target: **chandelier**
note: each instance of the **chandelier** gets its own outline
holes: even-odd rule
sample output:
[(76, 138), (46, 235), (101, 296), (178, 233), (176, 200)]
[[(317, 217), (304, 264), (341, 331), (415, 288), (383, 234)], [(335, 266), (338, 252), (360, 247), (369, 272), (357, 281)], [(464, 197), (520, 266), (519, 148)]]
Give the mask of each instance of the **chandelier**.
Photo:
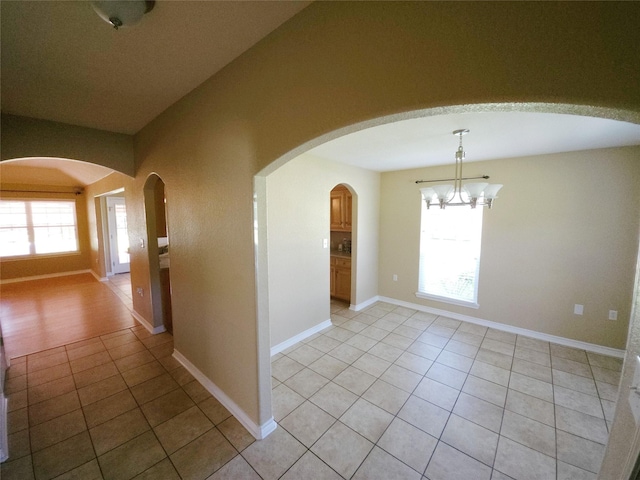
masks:
[(470, 183), (462, 184), (462, 180), (489, 179), (489, 175), (485, 175), (474, 177), (463, 177), (462, 172), (463, 162), (465, 155), (462, 144), (462, 136), (470, 132), (467, 128), (453, 131), (453, 134), (459, 136), (459, 146), (455, 154), (455, 178), (450, 179), (432, 180), (416, 180), (417, 184), (423, 183), (453, 181), (453, 185), (449, 184), (437, 185), (430, 187), (420, 189), (428, 210), (430, 205), (437, 203), (442, 210), (447, 206), (457, 206), (468, 205), (472, 208), (479, 206), (491, 208), (494, 200), (497, 198), (498, 191), (502, 188), (503, 184), (491, 184), (483, 182)]

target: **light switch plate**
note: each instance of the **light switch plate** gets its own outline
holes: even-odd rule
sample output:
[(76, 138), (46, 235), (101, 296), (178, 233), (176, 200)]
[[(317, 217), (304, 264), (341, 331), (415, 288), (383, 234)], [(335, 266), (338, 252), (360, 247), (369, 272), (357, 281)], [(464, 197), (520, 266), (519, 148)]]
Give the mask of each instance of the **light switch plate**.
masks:
[(640, 356), (636, 356), (634, 377), (632, 383), (630, 387), (629, 398), (629, 403), (637, 426), (640, 426)]

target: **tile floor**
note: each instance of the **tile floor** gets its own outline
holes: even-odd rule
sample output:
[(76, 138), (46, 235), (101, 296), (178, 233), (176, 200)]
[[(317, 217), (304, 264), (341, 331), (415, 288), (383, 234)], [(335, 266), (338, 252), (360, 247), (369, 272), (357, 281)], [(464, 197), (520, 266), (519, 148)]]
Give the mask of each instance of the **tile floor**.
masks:
[(157, 479), (427, 479), (431, 480), (480, 479), (596, 479), (613, 413), (622, 360), (615, 359), (382, 303), (356, 314), (337, 303), (332, 304), (332, 326), (272, 358), (274, 416), (280, 427), (263, 441), (257, 441), (170, 356), (174, 345), (170, 334), (150, 335), (140, 326), (13, 360), (8, 374), (10, 457), (2, 466), (2, 479), (125, 479), (134, 478)]

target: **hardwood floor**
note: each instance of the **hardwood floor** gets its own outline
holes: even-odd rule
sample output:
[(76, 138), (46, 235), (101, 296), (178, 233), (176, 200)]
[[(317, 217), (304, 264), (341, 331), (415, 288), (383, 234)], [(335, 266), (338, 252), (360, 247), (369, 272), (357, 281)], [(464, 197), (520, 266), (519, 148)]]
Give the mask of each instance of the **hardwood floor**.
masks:
[(130, 281), (127, 274), (114, 276), (110, 282), (101, 283), (88, 273), (47, 279), (5, 284), (0, 287), (0, 319), (6, 352), (10, 359), (110, 333), (135, 326), (136, 322), (131, 313), (131, 300)]

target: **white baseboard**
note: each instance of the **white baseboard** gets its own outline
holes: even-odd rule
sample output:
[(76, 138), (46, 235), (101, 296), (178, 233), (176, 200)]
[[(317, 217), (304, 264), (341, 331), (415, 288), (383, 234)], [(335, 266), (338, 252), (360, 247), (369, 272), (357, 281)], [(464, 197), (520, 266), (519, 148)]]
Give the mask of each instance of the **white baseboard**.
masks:
[(8, 425), (7, 421), (8, 399), (4, 395), (0, 395), (0, 464), (9, 458), (8, 441)]
[(90, 271), (91, 273), (98, 281), (103, 282), (108, 282), (109, 278), (107, 277), (100, 277), (95, 271), (91, 270)]
[(321, 323), (294, 336), (275, 346), (271, 347), (271, 357), (279, 353), (293, 345), (309, 337), (322, 330), (331, 326), (332, 324), (330, 319), (329, 319)]
[(354, 305), (354, 304), (350, 305), (350, 310), (356, 311), (360, 311), (374, 304), (380, 300), (380, 296), (375, 296), (359, 304)]
[(491, 321), (470, 316), (435, 308), (380, 296), (378, 300), (384, 302), (446, 317), (508, 332), (558, 344), (569, 347), (581, 349), (595, 353), (620, 358), (624, 358), (625, 350), (621, 350), (590, 343), (552, 335), (527, 329)]
[(186, 357), (175, 349), (172, 356), (190, 372), (203, 387), (217, 399), (257, 440), (261, 440), (265, 438), (277, 428), (277, 424), (272, 416), (263, 426), (257, 424), (232, 400), (216, 385), (186, 358)]
[(163, 325), (157, 327), (153, 327), (147, 320), (134, 310), (131, 310), (131, 313), (134, 318), (152, 334), (156, 334), (161, 333), (167, 331)]
[(88, 273), (94, 273), (88, 269), (87, 270), (83, 270), (64, 272), (49, 274), (24, 277), (10, 279), (6, 279), (0, 280), (0, 284), (5, 284), (23, 282), (44, 279), (60, 277), (76, 275)]

